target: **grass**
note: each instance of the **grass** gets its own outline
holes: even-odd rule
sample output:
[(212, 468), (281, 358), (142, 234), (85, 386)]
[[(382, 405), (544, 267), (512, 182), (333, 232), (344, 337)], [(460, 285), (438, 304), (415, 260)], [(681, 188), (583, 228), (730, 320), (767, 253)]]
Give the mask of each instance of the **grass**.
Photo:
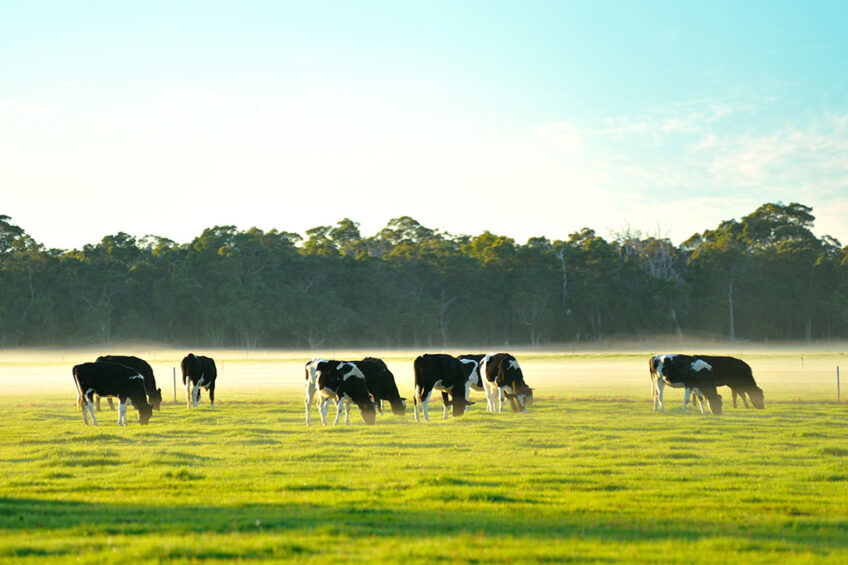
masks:
[[(430, 425), (386, 414), (368, 428), (354, 412), (351, 426), (322, 427), (313, 407), (313, 427), (305, 427), (300, 386), (220, 388), (218, 408), (212, 412), (204, 398), (199, 411), (168, 403), (144, 426), (117, 427), (117, 413), (101, 411), (100, 426), (85, 428), (69, 394), (13, 395), (0, 399), (0, 563), (178, 563), (252, 561), (313, 563), (342, 562), (435, 563), (643, 562), (848, 563), (848, 445), (844, 437), (848, 416), (845, 406), (821, 401), (793, 402), (802, 392), (785, 387), (771, 403), (766, 383), (766, 411), (727, 409), (720, 418), (679, 412), (679, 395), (667, 394), (665, 413), (653, 413), (647, 398), (648, 378), (640, 358), (633, 387), (615, 379), (576, 386), (543, 378), (530, 414), (488, 414), (480, 402), (462, 419), (441, 421), (439, 402), (433, 402)], [(535, 374), (562, 373), (549, 358), (524, 367), (529, 382)]]

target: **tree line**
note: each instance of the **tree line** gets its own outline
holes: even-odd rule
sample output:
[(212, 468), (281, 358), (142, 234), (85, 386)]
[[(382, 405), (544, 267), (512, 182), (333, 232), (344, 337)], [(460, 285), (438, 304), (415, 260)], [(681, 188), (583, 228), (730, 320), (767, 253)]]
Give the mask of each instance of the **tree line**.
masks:
[(454, 235), (425, 227), (411, 217), (395, 218), (373, 237), (362, 237), (357, 223), (346, 218), (334, 225), (311, 228), (303, 236), (291, 232), (218, 226), (208, 228), (188, 244), (156, 236), (137, 238), (121, 232), (75, 250), (46, 249), (7, 216), (0, 215), (0, 346), (103, 343), (136, 339), (204, 346), (317, 348), (322, 347), (429, 347), (556, 344), (613, 337), (634, 338), (659, 334), (753, 341), (833, 339), (848, 337), (848, 249), (829, 236), (816, 237), (811, 230), (815, 219), (809, 206), (768, 202), (740, 220), (728, 220), (675, 246), (668, 238), (626, 232), (606, 239), (586, 227), (559, 241), (537, 236), (520, 245), (514, 239), (487, 231), (477, 236)]

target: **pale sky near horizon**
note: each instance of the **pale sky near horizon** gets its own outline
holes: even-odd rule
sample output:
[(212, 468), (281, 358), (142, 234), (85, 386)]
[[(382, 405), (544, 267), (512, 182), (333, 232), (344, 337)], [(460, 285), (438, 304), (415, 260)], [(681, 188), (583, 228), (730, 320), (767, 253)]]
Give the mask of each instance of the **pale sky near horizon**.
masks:
[(586, 226), (607, 237), (626, 228), (666, 236), (678, 243), (727, 219), (740, 218), (767, 202), (800, 202), (813, 207), (816, 234), (848, 240), (848, 2), (593, 2), (406, 2), (24, 1), (0, 1), (0, 212), (48, 247), (72, 249), (121, 231), (140, 237), (150, 233), (186, 243), (214, 224), (299, 232), (351, 218), (368, 237), (397, 217), (409, 215), (427, 227), (474, 236), (486, 230), (524, 242), (535, 235), (560, 240)]

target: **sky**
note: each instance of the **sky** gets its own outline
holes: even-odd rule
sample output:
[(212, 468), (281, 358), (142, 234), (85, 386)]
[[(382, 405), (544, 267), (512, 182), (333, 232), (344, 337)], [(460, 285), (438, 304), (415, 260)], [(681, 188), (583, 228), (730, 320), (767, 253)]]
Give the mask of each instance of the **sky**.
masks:
[(73, 249), (122, 231), (139, 238), (151, 234), (186, 243), (215, 224), (299, 232), (351, 218), (365, 237), (376, 233), (392, 219), (409, 215), (424, 226), (454, 235), (477, 235), (487, 230), (523, 243), (536, 235), (561, 240), (585, 226), (610, 239), (625, 232), (668, 237), (677, 244), (728, 219), (739, 219), (766, 202), (799, 202), (814, 208), (816, 234), (848, 241), (848, 2), (487, 1), (416, 2), (156, 1), (0, 1), (0, 211), (47, 248)]

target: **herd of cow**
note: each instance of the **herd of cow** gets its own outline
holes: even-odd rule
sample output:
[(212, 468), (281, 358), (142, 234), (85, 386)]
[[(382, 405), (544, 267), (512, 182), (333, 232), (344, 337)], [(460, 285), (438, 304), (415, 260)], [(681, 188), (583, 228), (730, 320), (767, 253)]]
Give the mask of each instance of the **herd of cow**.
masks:
[[(471, 390), (485, 392), (488, 412), (501, 412), (506, 400), (515, 412), (525, 412), (533, 399), (533, 391), (524, 381), (523, 373), (515, 357), (507, 353), (455, 355), (425, 354), (414, 359), (414, 410), (416, 422), (422, 416), (429, 423), (429, 399), (434, 389), (441, 392), (444, 408), (443, 418), (447, 419), (450, 412), (456, 417), (464, 414), (467, 407), (474, 404), (469, 397)], [(394, 414), (405, 415), (406, 399), (400, 396), (393, 374), (382, 359), (367, 357), (359, 361), (312, 359), (305, 366), (306, 393), (305, 400), (306, 424), (311, 424), (310, 410), (316, 395), (322, 422), (326, 426), (329, 402), (334, 400), (337, 410), (334, 424), (338, 424), (343, 413), (348, 424), (351, 404), (358, 406), (364, 421), (373, 425), (384, 401), (389, 403)], [(649, 363), (654, 411), (663, 410), (663, 391), (665, 386), (684, 388), (684, 411), (691, 397), (700, 403), (701, 413), (721, 414), (722, 401), (716, 387), (727, 386), (732, 390), (734, 408), (740, 396), (747, 409), (749, 399), (755, 408), (764, 408), (763, 393), (754, 380), (751, 369), (744, 361), (731, 357), (696, 355), (665, 354), (651, 356)], [(78, 395), (77, 403), (87, 426), (90, 415), (93, 424), (97, 425), (95, 411), (101, 397), (118, 399), (118, 425), (127, 425), (127, 402), (136, 408), (139, 423), (147, 424), (154, 409), (159, 410), (162, 398), (150, 365), (139, 357), (107, 355), (72, 367)], [(198, 406), (201, 388), (207, 389), (213, 410), (217, 369), (213, 359), (189, 353), (180, 363), (188, 408)]]

